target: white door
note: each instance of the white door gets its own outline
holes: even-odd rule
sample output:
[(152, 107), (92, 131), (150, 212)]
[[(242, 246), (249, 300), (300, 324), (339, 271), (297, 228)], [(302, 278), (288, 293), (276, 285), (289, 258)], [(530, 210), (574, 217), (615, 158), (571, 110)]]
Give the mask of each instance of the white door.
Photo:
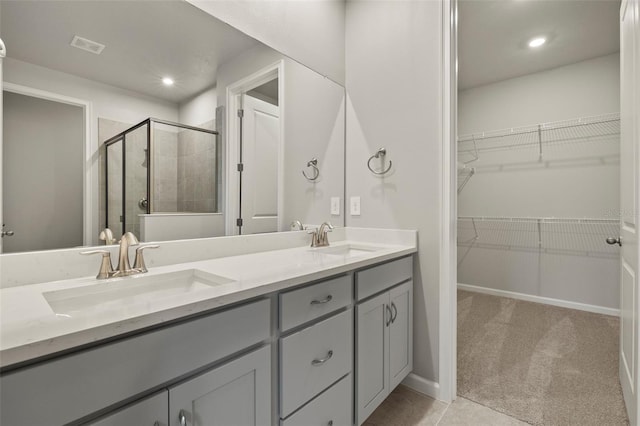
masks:
[(278, 162), (280, 137), (279, 114), (279, 107), (269, 103), (244, 94), (242, 102), (244, 113), (242, 123), (241, 162), (243, 163), (241, 197), (242, 234), (250, 234), (277, 231), (278, 223), (278, 188)]
[(619, 374), (629, 418), (632, 425), (637, 425), (639, 420), (638, 408), (638, 303), (639, 299), (638, 284), (639, 249), (638, 230), (638, 202), (640, 155), (639, 143), (640, 131), (640, 57), (639, 0), (623, 0), (621, 7), (621, 147), (621, 251), (621, 278), (620, 290), (621, 294), (620, 351)]
[(271, 424), (271, 366), (270, 347), (266, 346), (194, 378), (169, 390), (169, 424), (173, 426), (259, 426)]

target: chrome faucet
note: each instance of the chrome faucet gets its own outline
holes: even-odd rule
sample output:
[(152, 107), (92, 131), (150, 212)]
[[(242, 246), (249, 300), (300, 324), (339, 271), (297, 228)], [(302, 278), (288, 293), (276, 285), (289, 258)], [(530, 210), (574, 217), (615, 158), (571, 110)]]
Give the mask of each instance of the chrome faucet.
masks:
[(141, 246), (136, 249), (136, 254), (133, 269), (130, 265), (129, 256), (129, 247), (140, 244), (138, 240), (132, 232), (126, 232), (119, 241), (119, 251), (118, 264), (116, 270), (113, 269), (109, 250), (92, 250), (79, 253), (83, 255), (102, 254), (102, 260), (99, 272), (96, 277), (98, 279), (104, 279), (114, 277), (121, 277), (148, 272), (143, 257), (143, 250), (149, 248), (158, 248), (158, 245), (151, 245)]
[(328, 233), (332, 231), (335, 228), (328, 222), (323, 222), (319, 228), (310, 232), (312, 235), (311, 247), (324, 247), (329, 246)]
[(139, 244), (138, 240), (132, 232), (126, 232), (120, 240), (118, 264), (114, 275), (121, 276), (126, 276), (136, 272), (130, 266), (128, 250), (130, 246), (134, 246)]
[(301, 231), (305, 229), (301, 221), (299, 220), (294, 220), (290, 225), (291, 230), (301, 230)]
[(114, 237), (112, 231), (108, 228), (106, 228), (100, 232), (99, 237), (100, 240), (105, 241), (105, 245), (112, 245), (116, 243), (116, 239)]

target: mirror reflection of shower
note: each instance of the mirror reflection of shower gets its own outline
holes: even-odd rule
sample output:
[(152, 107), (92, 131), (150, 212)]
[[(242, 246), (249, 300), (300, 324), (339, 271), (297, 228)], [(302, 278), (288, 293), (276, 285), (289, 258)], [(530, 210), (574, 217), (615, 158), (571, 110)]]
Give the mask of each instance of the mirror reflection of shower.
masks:
[(172, 214), (217, 213), (221, 204), (219, 182), (220, 157), (216, 131), (212, 130), (213, 123), (205, 123), (205, 127), (196, 127), (150, 118), (135, 125), (105, 141), (104, 183), (103, 206), (104, 226), (112, 229), (115, 233), (132, 231), (139, 236), (141, 232), (140, 216), (147, 214)]

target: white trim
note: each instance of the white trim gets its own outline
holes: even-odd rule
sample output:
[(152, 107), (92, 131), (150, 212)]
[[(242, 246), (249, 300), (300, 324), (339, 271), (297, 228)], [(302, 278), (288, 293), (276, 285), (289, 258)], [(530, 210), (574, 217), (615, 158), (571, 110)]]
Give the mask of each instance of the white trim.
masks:
[(239, 134), (239, 121), (236, 112), (241, 106), (240, 95), (277, 77), (279, 81), (278, 88), (278, 99), (280, 135), (278, 153), (278, 230), (283, 232), (284, 200), (284, 170), (285, 122), (284, 60), (278, 60), (277, 62), (265, 67), (250, 75), (227, 86), (226, 91), (227, 110), (226, 114), (227, 120), (226, 139), (225, 143), (226, 153), (225, 177), (227, 184), (227, 189), (225, 193), (225, 227), (226, 235), (237, 235), (237, 228), (235, 221), (239, 214), (238, 208), (240, 195), (236, 187), (232, 186), (231, 182), (237, 182), (237, 171), (234, 165), (238, 163), (239, 153), (237, 141)]
[(93, 153), (97, 153), (98, 149), (92, 137), (92, 128), (91, 124), (92, 110), (92, 102), (26, 86), (5, 82), (1, 90), (33, 97), (80, 107), (82, 108), (84, 117), (84, 157), (83, 172), (84, 176), (83, 183), (83, 245), (88, 246), (93, 245), (93, 234), (97, 235), (98, 217), (97, 194), (95, 198), (95, 204), (93, 195), (97, 193), (98, 182), (97, 169), (97, 159), (94, 167)]
[(441, 4), (442, 34), (441, 57), (442, 64), (441, 85), (441, 156), (442, 163), (440, 211), (441, 221), (439, 279), (439, 332), (438, 375), (439, 379), (438, 398), (448, 403), (456, 399), (456, 377), (457, 295), (456, 291), (457, 273), (456, 232), (457, 201), (456, 180), (456, 145), (455, 141), (456, 131), (456, 52), (455, 33), (456, 29), (455, 14), (456, 0), (442, 0)]
[(439, 383), (426, 379), (414, 373), (410, 373), (402, 382), (402, 384), (416, 391), (431, 397), (438, 400), (442, 400), (441, 395), (440, 387)]
[(619, 309), (587, 304), (559, 299), (521, 293), (472, 285), (468, 284), (458, 283), (457, 288), (461, 290), (503, 297), (532, 302), (573, 309), (595, 313), (620, 317), (620, 311)]

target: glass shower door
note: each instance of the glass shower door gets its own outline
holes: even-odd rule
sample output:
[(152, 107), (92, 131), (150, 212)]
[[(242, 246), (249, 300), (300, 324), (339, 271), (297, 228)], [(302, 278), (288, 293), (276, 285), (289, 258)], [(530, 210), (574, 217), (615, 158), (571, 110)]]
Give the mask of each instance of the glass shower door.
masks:
[(140, 239), (140, 221), (139, 214), (147, 214), (148, 198), (148, 154), (150, 135), (150, 131), (149, 122), (129, 132), (124, 135), (125, 149), (125, 156), (124, 160), (125, 168), (125, 192), (124, 196), (125, 200), (124, 217), (124, 232), (132, 232)]
[(123, 208), (123, 145), (124, 137), (106, 146), (106, 165), (107, 169), (106, 184), (106, 192), (107, 196), (106, 203), (106, 226), (110, 228), (117, 239), (123, 232), (124, 209)]

